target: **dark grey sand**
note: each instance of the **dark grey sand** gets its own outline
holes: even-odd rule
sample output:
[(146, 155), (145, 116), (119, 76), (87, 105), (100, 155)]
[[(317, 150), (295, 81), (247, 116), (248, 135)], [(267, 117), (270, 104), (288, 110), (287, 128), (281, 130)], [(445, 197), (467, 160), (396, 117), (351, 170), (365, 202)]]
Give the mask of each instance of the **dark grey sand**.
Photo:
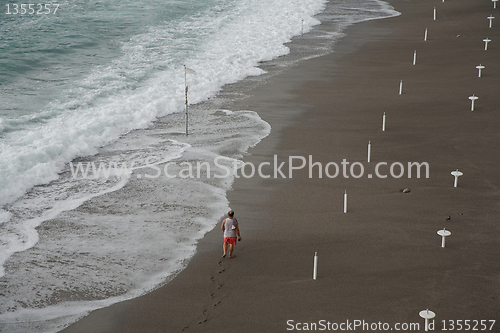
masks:
[[(418, 312), (428, 308), (437, 313), (434, 330), (450, 329), (450, 321), (465, 320), (500, 320), (500, 153), (500, 34), (498, 21), (489, 29), (486, 17), (495, 13), (490, 0), (432, 0), (410, 1), (389, 1), (402, 15), (394, 18), (360, 23), (347, 28), (347, 36), (336, 45), (334, 54), (302, 62), (254, 89), (251, 96), (231, 108), (256, 110), (273, 128), (271, 135), (256, 146), (244, 160), (257, 165), (264, 161), (272, 162), (275, 154), (281, 162), (294, 155), (312, 156), (314, 162), (361, 162), (365, 167), (365, 177), (357, 179), (340, 175), (333, 179), (313, 177), (309, 180), (307, 168), (294, 172), (292, 179), (238, 179), (229, 195), (230, 204), (239, 221), (243, 239), (236, 247), (234, 259), (222, 258), (222, 234), (218, 226), (199, 243), (197, 253), (185, 270), (165, 286), (145, 296), (95, 311), (63, 332), (282, 332), (291, 327), (286, 322), (341, 322), (360, 320), (370, 323), (419, 323), (423, 332), (423, 322)], [(377, 162), (395, 163), (428, 162), (431, 178), (409, 179), (407, 173), (402, 178), (369, 179), (366, 174), (373, 173)], [(452, 232), (443, 250), (437, 231), (444, 228)], [(313, 255), (317, 251), (319, 258), (318, 280), (312, 281)], [(450, 172), (458, 168), (464, 173), (455, 189)], [(343, 213), (343, 190), (349, 191), (349, 213)], [(366, 163), (367, 142), (372, 142), (372, 163)], [(468, 97), (473, 94), (479, 97), (472, 113)], [(387, 113), (387, 131), (381, 131), (383, 111)], [(475, 67), (481, 63), (486, 66), (480, 79)], [(484, 37), (492, 39), (488, 51), (484, 51)], [(417, 65), (412, 65), (413, 51), (417, 49)], [(398, 95), (399, 81), (403, 79), (403, 95)], [(433, 21), (433, 7), (437, 7), (438, 19)], [(388, 175), (390, 167), (382, 167), (381, 171)], [(422, 41), (428, 27), (428, 41)], [(412, 189), (410, 193), (401, 193), (404, 188)], [(499, 332), (500, 322), (492, 329)]]

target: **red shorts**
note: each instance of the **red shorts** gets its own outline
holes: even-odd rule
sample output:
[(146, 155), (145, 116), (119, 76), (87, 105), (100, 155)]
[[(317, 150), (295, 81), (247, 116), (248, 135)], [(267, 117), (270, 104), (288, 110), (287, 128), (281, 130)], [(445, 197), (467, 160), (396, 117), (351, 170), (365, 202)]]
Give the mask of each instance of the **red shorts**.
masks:
[(236, 245), (237, 241), (237, 237), (224, 237), (224, 243), (233, 244), (231, 245)]

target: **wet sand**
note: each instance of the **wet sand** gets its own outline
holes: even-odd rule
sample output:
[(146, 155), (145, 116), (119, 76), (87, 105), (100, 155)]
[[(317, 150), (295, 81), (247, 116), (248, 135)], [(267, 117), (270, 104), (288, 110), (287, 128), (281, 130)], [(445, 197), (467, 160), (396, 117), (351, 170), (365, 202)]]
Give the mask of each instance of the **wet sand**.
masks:
[[(435, 330), (450, 329), (451, 321), (500, 319), (500, 248), (499, 244), (500, 186), (498, 145), (500, 141), (500, 43), (499, 22), (490, 29), (486, 17), (496, 13), (490, 1), (455, 0), (443, 2), (435, 0), (409, 1), (389, 1), (402, 16), (360, 23), (349, 27), (333, 54), (305, 61), (274, 77), (253, 90), (251, 96), (231, 108), (255, 110), (273, 127), (271, 135), (249, 151), (245, 161), (258, 165), (262, 162), (286, 162), (281, 170), (288, 177), (275, 179), (272, 168), (263, 168), (272, 178), (237, 179), (228, 199), (239, 221), (243, 240), (236, 246), (234, 259), (222, 258), (222, 236), (219, 225), (199, 243), (198, 251), (185, 270), (164, 287), (139, 298), (96, 311), (68, 328), (63, 332), (280, 332), (292, 328), (286, 323), (351, 322), (362, 319), (367, 323), (419, 323), (423, 332), (423, 321), (417, 313), (428, 308), (436, 313)], [(323, 165), (323, 176), (319, 179), (317, 166), (313, 167), (313, 177), (309, 178), (308, 164), (303, 170), (294, 170), (292, 179), (288, 178), (289, 156), (303, 156)], [(408, 178), (408, 162), (428, 162), (429, 178), (424, 176)], [(324, 168), (331, 161), (340, 166), (339, 176), (330, 179), (324, 175)], [(361, 162), (366, 172), (359, 179), (349, 175), (353, 162)], [(406, 167), (401, 178), (390, 177), (390, 165), (396, 162)], [(452, 232), (443, 250), (437, 231), (444, 228)], [(458, 168), (464, 173), (455, 189), (450, 172)], [(318, 252), (318, 279), (312, 280), (313, 256)], [(378, 162), (387, 162), (378, 170), (388, 178), (377, 178), (374, 171)], [(343, 191), (348, 193), (348, 214), (343, 213)], [(472, 113), (469, 97), (474, 94), (479, 97)], [(367, 163), (367, 143), (371, 141), (371, 163)], [(476, 67), (480, 63), (486, 67), (479, 79)], [(486, 37), (492, 40), (485, 52), (482, 40)], [(344, 178), (341, 161), (350, 162)], [(386, 112), (386, 131), (382, 132), (382, 114)], [(398, 94), (400, 80), (403, 80), (403, 95)], [(412, 65), (414, 50), (418, 52), (416, 65)], [(356, 175), (361, 171), (358, 164), (352, 169)], [(433, 20), (433, 7), (437, 9), (437, 20)], [(427, 27), (428, 41), (422, 40)], [(294, 159), (294, 167), (302, 162)], [(332, 163), (330, 173), (336, 173)]]

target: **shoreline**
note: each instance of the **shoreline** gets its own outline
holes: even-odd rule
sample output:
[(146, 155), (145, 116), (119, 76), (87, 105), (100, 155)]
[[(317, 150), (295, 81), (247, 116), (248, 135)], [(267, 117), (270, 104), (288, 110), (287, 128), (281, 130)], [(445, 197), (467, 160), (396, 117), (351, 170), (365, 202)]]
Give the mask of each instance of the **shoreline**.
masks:
[[(249, 151), (244, 160), (257, 164), (277, 152), (282, 156), (312, 154), (318, 161), (329, 162), (333, 156), (364, 162), (368, 140), (372, 140), (373, 161), (418, 161), (429, 159), (432, 177), (428, 180), (369, 179), (309, 179), (300, 173), (297, 178), (281, 180), (247, 179), (235, 182), (227, 197), (240, 222), (243, 241), (235, 248), (236, 259), (220, 260), (222, 243), (218, 225), (199, 242), (197, 252), (187, 267), (165, 286), (141, 297), (93, 312), (62, 332), (151, 332), (180, 331), (221, 332), (227, 325), (226, 314), (231, 313), (234, 324), (243, 332), (286, 330), (288, 318), (298, 321), (362, 319), (372, 322), (421, 322), (417, 312), (427, 307), (437, 313), (439, 319), (495, 319), (500, 303), (498, 249), (495, 231), (499, 231), (494, 221), (500, 214), (497, 189), (500, 185), (495, 173), (499, 158), (489, 151), (494, 145), (498, 123), (494, 111), (500, 102), (494, 91), (499, 66), (493, 62), (499, 51), (492, 45), (487, 55), (479, 51), (463, 52), (475, 45), (479, 28), (473, 27), (491, 3), (471, 4), (462, 0), (443, 4), (390, 1), (403, 16), (358, 23), (348, 27), (332, 54), (305, 61), (254, 89), (251, 97), (237, 103), (233, 109), (249, 109), (256, 112), (274, 128), (270, 135)], [(488, 63), (482, 82), (475, 82), (482, 93), (472, 120), (467, 98), (469, 87), (461, 79), (473, 80), (478, 73), (467, 68), (480, 56)], [(448, 226), (444, 218), (452, 215), (449, 227), (452, 232), (446, 249), (440, 249), (436, 231)], [(457, 189), (451, 188), (452, 178), (449, 174), (457, 165), (464, 173)], [(446, 22), (432, 22), (432, 8), (435, 4), (448, 15)], [(317, 282), (312, 280), (312, 257), (316, 250), (319, 254), (319, 273)], [(345, 188), (350, 194), (349, 214), (342, 214), (342, 195)], [(423, 24), (435, 25), (427, 43), (423, 42)], [(388, 112), (388, 131), (380, 132), (382, 112)], [(378, 41), (367, 43), (365, 32), (374, 30)], [(410, 66), (414, 47), (419, 49), (417, 67)], [(396, 95), (400, 78), (405, 82), (403, 96)], [(403, 194), (398, 189), (410, 187), (411, 193)], [(499, 36), (497, 30), (492, 30), (489, 37)], [(292, 121), (288, 110), (295, 110)]]

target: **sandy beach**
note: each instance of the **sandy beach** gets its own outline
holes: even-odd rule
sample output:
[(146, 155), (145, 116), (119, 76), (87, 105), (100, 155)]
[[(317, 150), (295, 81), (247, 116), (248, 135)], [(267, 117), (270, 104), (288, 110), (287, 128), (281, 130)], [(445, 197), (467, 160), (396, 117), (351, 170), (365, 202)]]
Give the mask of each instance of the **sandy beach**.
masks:
[[(398, 323), (419, 323), (422, 332), (424, 320), (418, 315), (423, 308), (436, 312), (435, 331), (449, 331), (459, 320), (486, 321), (490, 330), (491, 320), (500, 320), (500, 248), (499, 244), (500, 186), (498, 145), (500, 141), (500, 62), (500, 21), (489, 28), (487, 17), (496, 13), (490, 0), (411, 1), (395, 0), (390, 2), (401, 15), (393, 18), (358, 23), (345, 30), (346, 36), (337, 43), (332, 54), (301, 62), (253, 89), (250, 97), (227, 107), (233, 110), (254, 110), (273, 127), (271, 134), (251, 150), (244, 161), (256, 165), (265, 162), (285, 162), (282, 171), (288, 177), (237, 179), (228, 198), (239, 222), (243, 240), (236, 246), (234, 259), (222, 258), (222, 236), (219, 224), (199, 242), (197, 253), (184, 271), (165, 286), (141, 297), (96, 311), (62, 331), (66, 333), (87, 332), (284, 332), (299, 323), (343, 323), (359, 320), (368, 323), (385, 323), (393, 328)], [(309, 178), (309, 165), (288, 175), (289, 156), (302, 156), (324, 166), (321, 179), (317, 167), (312, 167), (313, 177)], [(408, 162), (429, 163), (429, 178), (412, 176), (408, 177)], [(346, 178), (341, 168), (336, 178), (327, 178), (324, 168), (331, 161), (340, 164), (345, 159), (349, 164)], [(444, 228), (452, 232), (443, 249), (437, 231)], [(392, 163), (398, 163), (394, 170), (398, 175), (400, 164), (406, 169), (400, 178), (391, 177), (389, 170)], [(312, 280), (314, 252), (318, 254), (318, 279)], [(454, 189), (452, 171), (457, 169), (464, 173)], [(366, 173), (358, 179), (359, 163), (350, 173), (350, 166), (357, 161), (363, 165)], [(378, 170), (388, 178), (375, 177), (375, 165), (381, 162), (387, 163)], [(343, 191), (348, 192), (348, 213), (343, 212)], [(469, 96), (479, 96), (472, 113)], [(367, 163), (367, 144), (371, 142), (371, 162)], [(483, 40), (486, 36), (492, 40), (485, 52)], [(382, 131), (382, 116), (386, 112), (386, 131)], [(480, 79), (476, 67), (480, 64), (485, 66)], [(491, 332), (499, 331), (500, 323), (496, 323)], [(404, 91), (398, 95), (401, 79)], [(264, 171), (272, 176), (272, 166)], [(293, 166), (302, 164), (297, 157)], [(416, 64), (411, 63), (417, 51)], [(438, 16), (433, 20), (433, 7)], [(429, 35), (424, 42), (425, 28)]]

